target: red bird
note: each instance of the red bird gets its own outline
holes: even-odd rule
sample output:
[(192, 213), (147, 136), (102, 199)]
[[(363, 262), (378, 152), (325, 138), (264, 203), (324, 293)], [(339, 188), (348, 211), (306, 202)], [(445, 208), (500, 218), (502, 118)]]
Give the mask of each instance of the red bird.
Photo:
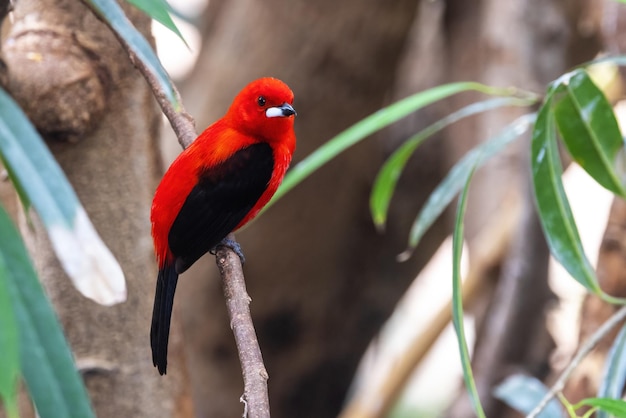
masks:
[(222, 243), (232, 246), (225, 238), (229, 233), (238, 229), (254, 218), (275, 193), (285, 174), (295, 148), (293, 93), (282, 81), (272, 78), (261, 78), (247, 85), (235, 98), (226, 115), (210, 126), (186, 149), (180, 154), (167, 171), (156, 190), (151, 211), (152, 233), (159, 270), (157, 280), (151, 328), (151, 343), (153, 363), (161, 375), (166, 374), (168, 337), (174, 297), (178, 277), (203, 255)]

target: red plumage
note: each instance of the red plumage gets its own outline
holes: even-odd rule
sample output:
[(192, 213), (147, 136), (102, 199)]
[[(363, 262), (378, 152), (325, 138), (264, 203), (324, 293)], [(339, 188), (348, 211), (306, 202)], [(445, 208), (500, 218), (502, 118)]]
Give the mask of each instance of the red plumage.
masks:
[(287, 85), (275, 78), (262, 78), (249, 84), (237, 95), (225, 116), (210, 126), (185, 150), (175, 160), (165, 174), (155, 193), (151, 211), (152, 233), (159, 270), (151, 330), (151, 342), (154, 364), (162, 375), (166, 372), (170, 317), (178, 274), (182, 273), (200, 257), (221, 242), (229, 233), (238, 229), (254, 218), (273, 195), (283, 179), (295, 148), (293, 94)]

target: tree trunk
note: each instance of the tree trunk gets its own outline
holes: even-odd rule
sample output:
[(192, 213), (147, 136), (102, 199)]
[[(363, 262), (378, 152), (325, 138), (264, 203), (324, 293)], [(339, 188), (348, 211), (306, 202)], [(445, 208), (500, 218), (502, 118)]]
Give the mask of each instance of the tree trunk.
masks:
[[(22, 225), (39, 274), (59, 316), (89, 391), (97, 417), (192, 417), (188, 383), (178, 327), (174, 327), (170, 341), (170, 356), (176, 365), (166, 377), (160, 377), (152, 365), (149, 344), (149, 324), (156, 269), (150, 237), (149, 212), (152, 194), (161, 170), (156, 140), (160, 124), (160, 116), (146, 83), (134, 68), (110, 31), (80, 2), (67, 0), (24, 1), (16, 2), (15, 21), (4, 47), (8, 73), (8, 87), (46, 138), (52, 140), (48, 144), (74, 187), (96, 228), (119, 261), (127, 279), (128, 301), (113, 307), (99, 306), (79, 295), (69, 282), (52, 252), (44, 230), (37, 221), (34, 230)], [(129, 17), (145, 35), (149, 36), (150, 20), (133, 8), (126, 8)]]

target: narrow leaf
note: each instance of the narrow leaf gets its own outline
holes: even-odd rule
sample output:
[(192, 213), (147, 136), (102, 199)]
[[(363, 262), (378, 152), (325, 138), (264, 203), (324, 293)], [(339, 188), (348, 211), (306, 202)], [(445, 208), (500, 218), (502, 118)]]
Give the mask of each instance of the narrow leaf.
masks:
[(498, 89), (474, 82), (459, 82), (438, 86), (410, 96), (386, 107), (361, 120), (331, 139), (291, 169), (287, 174), (281, 186), (264, 210), (268, 208), (290, 190), (315, 171), (344, 151), (370, 135), (386, 127), (423, 107), (455, 94), (466, 91), (477, 91), (494, 95), (507, 95), (512, 96), (515, 91)]
[[(4, 254), (0, 251), (0, 365), (0, 398), (4, 404), (9, 418), (17, 417), (17, 387), (19, 372), (19, 361), (18, 328), (13, 305), (9, 292), (8, 273), (4, 259)], [(1, 233), (0, 229), (0, 236), (5, 236)]]
[(467, 390), (476, 414), (480, 418), (485, 418), (485, 414), (482, 407), (474, 379), (471, 366), (471, 361), (465, 335), (463, 317), (464, 313), (462, 303), (461, 260), (463, 246), (464, 228), (464, 223), (463, 219), (467, 205), (467, 197), (470, 183), (475, 167), (473, 167), (466, 179), (464, 187), (459, 201), (453, 237), (453, 280), (452, 285), (453, 293), (452, 297), (453, 323), (457, 336), (465, 385)]
[(622, 197), (626, 196), (626, 192), (620, 179), (615, 169), (616, 159), (623, 147), (623, 140), (614, 114), (611, 106), (602, 92), (593, 82), (584, 69), (578, 69), (557, 80), (558, 84), (555, 91), (553, 111), (558, 130), (572, 157), (584, 170), (602, 186)]
[[(509, 406), (524, 415), (529, 415), (549, 391), (542, 382), (533, 377), (527, 376), (521, 374), (517, 374), (508, 377), (495, 388), (493, 393), (496, 398), (501, 400)], [(563, 418), (564, 414), (559, 402), (553, 398), (537, 416), (537, 418)]]
[(520, 117), (508, 125), (498, 134), (475, 148), (458, 161), (443, 180), (431, 194), (416, 218), (411, 228), (407, 250), (397, 257), (401, 261), (408, 259), (423, 236), (463, 187), (470, 172), (476, 167), (481, 167), (491, 158), (503, 150), (506, 146), (525, 132), (533, 124), (537, 114), (528, 114)]
[(53, 247), (58, 258), (76, 287), (83, 294), (101, 304), (109, 305), (124, 301), (126, 297), (126, 292), (124, 276), (118, 263), (99, 237), (61, 169), (39, 135), (18, 106), (7, 94), (4, 90), (0, 89), (0, 155), (12, 181), (33, 205), (47, 230)]
[[(606, 360), (604, 374), (598, 393), (598, 398), (608, 398), (619, 399), (622, 395), (626, 381), (626, 327), (623, 327), (613, 343)], [(600, 411), (596, 414), (597, 418), (607, 418), (610, 416), (604, 411)]]
[(164, 0), (128, 0), (128, 2), (144, 12), (153, 19), (163, 25), (174, 33), (187, 45), (187, 44), (181, 33), (171, 17), (169, 4)]
[(598, 408), (617, 417), (626, 417), (626, 402), (620, 399), (598, 398), (589, 398), (581, 401), (573, 406), (574, 409), (578, 409), (584, 406), (589, 406)]
[(180, 104), (177, 99), (170, 79), (155, 53), (150, 45), (137, 29), (131, 23), (115, 0), (83, 0), (87, 4), (100, 16), (109, 23), (120, 39), (144, 64), (154, 76), (169, 101), (175, 109), (180, 109)]
[(506, 97), (492, 99), (471, 104), (439, 120), (410, 138), (399, 147), (387, 160), (380, 170), (375, 180), (370, 199), (370, 209), (375, 225), (380, 228), (385, 226), (390, 202), (401, 174), (410, 157), (415, 151), (426, 139), (448, 126), (464, 118), (490, 110), (506, 106), (526, 106), (532, 103), (527, 100)]
[[(586, 67), (597, 64), (612, 63), (619, 66), (626, 66), (626, 55), (618, 55), (616, 56), (603, 56), (592, 60), (582, 64), (578, 67)], [(626, 4), (626, 0), (617, 0), (615, 1), (625, 2)]]
[(554, 116), (551, 110), (552, 99), (554, 90), (551, 90), (544, 104), (540, 110), (534, 127), (531, 146), (531, 162), (533, 186), (539, 215), (543, 230), (552, 254), (575, 279), (593, 293), (601, 294), (592, 266), (584, 252), (578, 231), (562, 183), (562, 170), (557, 147)]
[(38, 415), (43, 418), (72, 417), (94, 417), (86, 391), (80, 376), (75, 368), (72, 355), (63, 334), (55, 313), (45, 295), (30, 261), (20, 236), (5, 211), (0, 207), (0, 253), (4, 259), (8, 277), (7, 281), (14, 313), (17, 318), (21, 369), (29, 391), (37, 409)]

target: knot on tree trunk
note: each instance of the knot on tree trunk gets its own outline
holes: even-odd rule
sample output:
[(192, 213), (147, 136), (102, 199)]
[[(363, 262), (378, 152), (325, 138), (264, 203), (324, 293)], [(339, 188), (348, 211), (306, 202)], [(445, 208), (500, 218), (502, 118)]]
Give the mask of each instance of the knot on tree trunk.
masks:
[(107, 102), (107, 93), (110, 89), (111, 79), (109, 72), (90, 49), (80, 43), (75, 33), (64, 28), (50, 26), (43, 22), (29, 19), (14, 27), (4, 45), (4, 58), (7, 68), (6, 87), (20, 104), (41, 133), (49, 139), (76, 141), (92, 130), (101, 118)]
[[(128, 65), (128, 56), (109, 29), (81, 2), (70, 0), (42, 0), (34, 1), (24, 0), (15, 3), (14, 18), (15, 23), (9, 30), (2, 44), (4, 67), (0, 69), (0, 81), (13, 96), (46, 139), (76, 142), (94, 130), (111, 104), (109, 100), (110, 92), (123, 83), (126, 74), (134, 69)], [(151, 20), (143, 17), (139, 20), (140, 12), (132, 7), (126, 7), (128, 16), (137, 23), (140, 30), (148, 28)]]

